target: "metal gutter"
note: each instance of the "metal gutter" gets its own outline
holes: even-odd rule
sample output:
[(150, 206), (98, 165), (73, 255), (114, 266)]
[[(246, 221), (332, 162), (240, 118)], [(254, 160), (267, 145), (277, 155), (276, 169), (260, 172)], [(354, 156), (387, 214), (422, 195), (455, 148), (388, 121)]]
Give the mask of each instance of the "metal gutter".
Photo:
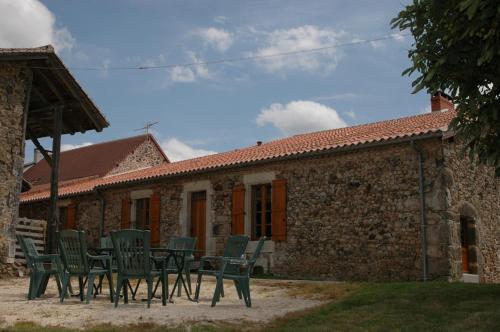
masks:
[(421, 222), (421, 231), (422, 269), (422, 281), (425, 282), (428, 280), (427, 261), (427, 218), (426, 214), (425, 193), (424, 182), (425, 184), (424, 171), (424, 159), (422, 151), (417, 147), (413, 139), (410, 143), (412, 147), (416, 152), (418, 157), (419, 179), (420, 208)]

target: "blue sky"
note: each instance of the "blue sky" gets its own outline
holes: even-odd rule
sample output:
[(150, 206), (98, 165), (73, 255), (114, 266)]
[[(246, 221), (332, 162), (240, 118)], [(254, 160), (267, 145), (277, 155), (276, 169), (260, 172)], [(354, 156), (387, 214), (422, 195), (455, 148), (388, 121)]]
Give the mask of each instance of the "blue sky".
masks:
[[(156, 66), (265, 55), (322, 47), (372, 39), (393, 34), (389, 22), (408, 1), (339, 1), (190, 1), (130, 0), (110, 1), (0, 0), (0, 47), (19, 46), (36, 46), (48, 42), (55, 44), (62, 59), (110, 122), (111, 126), (100, 133), (91, 132), (62, 137), (67, 147), (136, 135), (146, 121), (159, 121), (153, 131), (168, 154), (178, 160), (214, 151), (224, 151), (297, 133), (370, 122), (421, 113), (428, 108), (429, 98), (425, 93), (411, 94), (411, 78), (401, 76), (401, 72), (409, 66), (407, 51), (411, 44), (410, 37), (398, 35), (383, 41), (331, 48), (323, 51), (245, 61), (218, 64), (143, 70), (115, 70), (123, 67)], [(27, 144), (27, 158), (31, 158), (32, 146)], [(82, 67), (100, 70), (77, 70)]]

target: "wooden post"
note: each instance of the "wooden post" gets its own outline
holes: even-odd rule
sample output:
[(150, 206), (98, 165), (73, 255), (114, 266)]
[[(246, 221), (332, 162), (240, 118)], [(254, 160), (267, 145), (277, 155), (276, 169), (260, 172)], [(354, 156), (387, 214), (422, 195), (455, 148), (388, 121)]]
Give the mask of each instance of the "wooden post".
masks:
[(48, 240), (48, 253), (55, 253), (57, 246), (55, 234), (59, 229), (59, 224), (57, 212), (58, 190), (59, 163), (61, 139), (62, 119), (62, 111), (61, 107), (56, 107), (54, 110), (54, 122), (52, 146), (52, 155), (50, 197), (48, 232), (47, 236)]

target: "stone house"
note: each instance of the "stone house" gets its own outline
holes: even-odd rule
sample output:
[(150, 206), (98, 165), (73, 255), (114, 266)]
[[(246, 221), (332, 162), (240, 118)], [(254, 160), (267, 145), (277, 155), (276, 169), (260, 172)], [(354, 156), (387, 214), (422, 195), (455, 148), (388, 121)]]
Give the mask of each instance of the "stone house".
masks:
[[(339, 280), (407, 280), (438, 279), (495, 282), (500, 280), (500, 245), (499, 241), (500, 183), (491, 169), (474, 165), (458, 156), (461, 148), (448, 126), (455, 113), (451, 102), (443, 93), (432, 96), (432, 113), (362, 125), (293, 136), (223, 153), (126, 172), (68, 185), (60, 189), (60, 201), (68, 200), (77, 206), (75, 227), (87, 230), (96, 245), (99, 236), (120, 228), (146, 228), (151, 230), (153, 245), (165, 245), (171, 236), (190, 235), (198, 237), (198, 248), (209, 254), (220, 253), (229, 234), (246, 234), (252, 237), (251, 248), (260, 236), (269, 236), (259, 265), (277, 275), (306, 278), (323, 278)], [(49, 192), (34, 188), (22, 194), (20, 214), (30, 218), (46, 207)]]
[[(59, 190), (62, 194), (68, 186), (72, 187), (80, 183), (86, 183), (90, 181), (97, 181), (101, 178), (168, 163), (168, 159), (154, 137), (148, 134), (94, 144), (61, 152), (59, 171)], [(45, 159), (41, 159), (24, 172), (23, 178), (31, 184), (30, 194), (35, 196), (38, 192), (45, 193), (50, 183), (50, 167)], [(58, 217), (61, 229), (76, 229), (77, 221), (77, 213), (83, 213), (83, 205), (77, 204), (75, 199), (60, 199), (58, 203)], [(32, 206), (27, 206), (23, 212), (23, 216), (29, 215), (33, 218), (46, 220), (48, 216), (48, 206), (38, 207), (33, 211), (24, 211)], [(91, 238), (95, 239), (99, 238), (99, 228), (89, 228)]]
[[(39, 145), (38, 139), (45, 137), (52, 137), (52, 145), (51, 172), (57, 174), (57, 164), (60, 147), (60, 139), (61, 135), (92, 130), (100, 131), (109, 125), (107, 121), (64, 65), (51, 46), (36, 48), (12, 49), (0, 48), (0, 263), (12, 263), (14, 259), (14, 231), (17, 218), (21, 190), (29, 189), (29, 184), (22, 181), (25, 140), (29, 139)], [(52, 190), (57, 192), (57, 175), (52, 178)], [(3, 269), (8, 264), (0, 264), (0, 275)]]

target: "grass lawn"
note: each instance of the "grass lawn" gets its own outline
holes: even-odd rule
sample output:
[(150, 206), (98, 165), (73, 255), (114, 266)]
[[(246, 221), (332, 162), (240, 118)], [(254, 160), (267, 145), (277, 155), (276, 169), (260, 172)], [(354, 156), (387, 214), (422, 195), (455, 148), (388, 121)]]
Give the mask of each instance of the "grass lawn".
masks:
[[(322, 307), (299, 313), (295, 313), (264, 326), (247, 324), (234, 326), (224, 325), (194, 325), (190, 331), (240, 331), (244, 330), (261, 331), (459, 331), (500, 331), (500, 285), (430, 282), (432, 283), (339, 284), (334, 286), (313, 286), (300, 290), (293, 290), (296, 296), (308, 296), (320, 292), (332, 301)], [(60, 332), (69, 330), (54, 328), (41, 328), (30, 323), (20, 323), (12, 328), (3, 330), (19, 332), (38, 330), (44, 332)], [(171, 329), (148, 325), (128, 326), (127, 331), (134, 332), (185, 331), (187, 328)], [(88, 331), (119, 331), (124, 329), (103, 326)]]

